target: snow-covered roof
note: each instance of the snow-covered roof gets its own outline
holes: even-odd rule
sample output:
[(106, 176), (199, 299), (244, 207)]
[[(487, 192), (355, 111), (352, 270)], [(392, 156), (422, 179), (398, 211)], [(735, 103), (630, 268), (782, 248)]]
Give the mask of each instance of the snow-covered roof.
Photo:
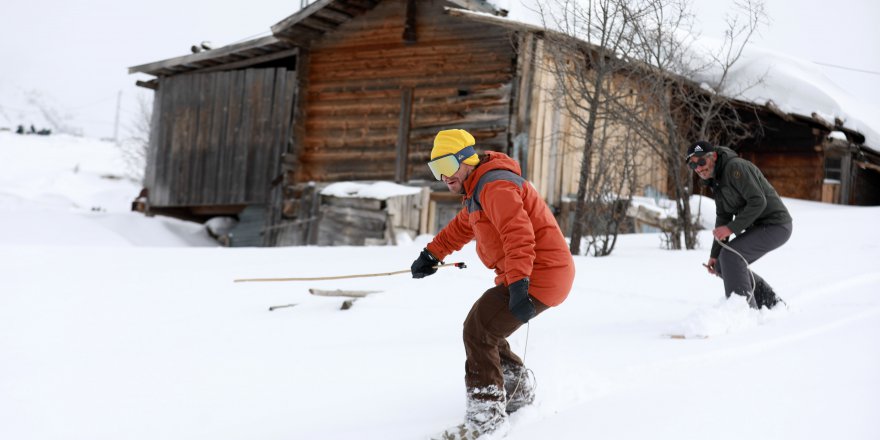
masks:
[[(865, 138), (863, 146), (880, 153), (880, 108), (858, 99), (834, 83), (813, 64), (797, 58), (750, 44), (728, 75), (726, 89), (721, 91), (725, 96), (766, 107), (803, 118), (818, 121), (824, 120), (835, 128), (844, 128), (861, 134)], [(546, 30), (537, 13), (521, 8), (510, 8), (509, 15), (504, 17), (458, 9), (448, 9), (450, 14), (496, 25), (534, 32)], [(697, 57), (708, 55), (718, 46), (719, 41), (709, 38), (694, 38), (692, 47)], [(715, 83), (720, 72), (706, 71), (702, 76), (689, 79), (699, 82)], [(757, 79), (762, 80), (755, 85)]]
[[(860, 133), (865, 137), (864, 145), (880, 153), (880, 109), (851, 95), (829, 79), (814, 64), (791, 56), (754, 45), (749, 45), (730, 71), (725, 89), (721, 91), (725, 96), (765, 106), (774, 105), (784, 113), (820, 120)], [(720, 43), (716, 40), (701, 36), (693, 47), (697, 50), (703, 49), (708, 53)], [(715, 82), (720, 72), (707, 71), (703, 77), (691, 78), (697, 81)]]
[(354, 182), (338, 182), (330, 184), (321, 191), (321, 195), (327, 195), (346, 198), (366, 198), (382, 200), (398, 196), (416, 194), (421, 192), (421, 188), (401, 185), (391, 182), (380, 181), (372, 183)]

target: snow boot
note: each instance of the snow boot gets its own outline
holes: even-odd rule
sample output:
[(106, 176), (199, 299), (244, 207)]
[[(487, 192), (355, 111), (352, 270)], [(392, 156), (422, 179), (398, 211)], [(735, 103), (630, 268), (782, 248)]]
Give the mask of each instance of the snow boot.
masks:
[(503, 437), (509, 429), (509, 423), (505, 407), (505, 398), (504, 391), (493, 384), (487, 387), (470, 390), (467, 397), (467, 406), (464, 423), (447, 430), (435, 438), (442, 440), (480, 440)]
[(509, 426), (508, 418), (505, 409), (505, 391), (494, 385), (489, 386), (481, 389), (475, 389), (468, 393), (467, 406), (465, 420), (465, 424), (468, 425), (473, 434), (477, 434), (476, 438), (492, 433), (496, 433), (500, 431), (506, 431)]
[(762, 278), (756, 276), (755, 297), (758, 307), (769, 309), (772, 309), (780, 303), (785, 304), (775, 293), (770, 285)]
[(506, 413), (511, 414), (521, 408), (534, 402), (535, 396), (535, 381), (534, 376), (531, 370), (519, 365), (502, 361), (502, 368), (504, 380), (504, 385), (507, 396)]

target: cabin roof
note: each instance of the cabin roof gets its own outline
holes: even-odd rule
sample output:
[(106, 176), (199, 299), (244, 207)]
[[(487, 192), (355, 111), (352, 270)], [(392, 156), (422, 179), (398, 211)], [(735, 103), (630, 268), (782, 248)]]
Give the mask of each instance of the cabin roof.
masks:
[(143, 73), (158, 76), (169, 76), (209, 68), (213, 66), (226, 66), (232, 63), (263, 57), (267, 58), (279, 53), (285, 54), (296, 46), (290, 42), (273, 36), (267, 36), (196, 53), (158, 61), (136, 66), (129, 67), (129, 74), (136, 73)]
[[(295, 47), (308, 46), (312, 41), (333, 30), (352, 19), (374, 8), (382, 0), (318, 0), (272, 26), (272, 36), (253, 39), (219, 48), (130, 67), (129, 74), (142, 73), (157, 76), (169, 76), (198, 70), (202, 71), (213, 66), (219, 66), (255, 58), (265, 57), (268, 61), (276, 54), (284, 54)], [(445, 0), (450, 3), (478, 13), (492, 15), (506, 15), (507, 11), (496, 9), (486, 0)]]

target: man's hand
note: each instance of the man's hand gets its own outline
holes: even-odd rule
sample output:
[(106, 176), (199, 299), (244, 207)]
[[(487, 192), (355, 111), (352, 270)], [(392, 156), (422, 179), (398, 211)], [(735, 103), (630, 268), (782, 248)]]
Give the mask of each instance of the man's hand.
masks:
[(716, 258), (710, 258), (707, 263), (702, 264), (707, 268), (707, 271), (711, 274), (716, 274), (715, 267), (717, 260)]
[(723, 241), (729, 237), (733, 232), (729, 227), (725, 226), (721, 226), (713, 229), (713, 236), (719, 241)]
[(423, 249), (418, 258), (411, 264), (411, 271), (413, 278), (420, 279), (438, 272), (436, 266), (443, 263), (432, 255), (427, 249)]
[(510, 294), (509, 305), (509, 309), (513, 315), (523, 323), (527, 323), (530, 319), (536, 315), (536, 309), (528, 293), (529, 283), (529, 278), (527, 277), (508, 285), (508, 289)]

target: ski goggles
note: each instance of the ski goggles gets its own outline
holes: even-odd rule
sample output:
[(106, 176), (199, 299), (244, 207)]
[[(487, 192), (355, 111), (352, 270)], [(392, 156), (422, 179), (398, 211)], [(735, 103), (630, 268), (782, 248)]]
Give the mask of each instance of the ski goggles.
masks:
[(706, 165), (707, 161), (706, 158), (700, 158), (696, 161), (688, 161), (688, 167), (692, 170), (696, 170), (696, 168)]
[(457, 152), (457, 153), (440, 156), (428, 162), (428, 166), (436, 180), (442, 180), (442, 176), (451, 176), (459, 170), (461, 162), (462, 162), (476, 153), (473, 146), (468, 146)]

